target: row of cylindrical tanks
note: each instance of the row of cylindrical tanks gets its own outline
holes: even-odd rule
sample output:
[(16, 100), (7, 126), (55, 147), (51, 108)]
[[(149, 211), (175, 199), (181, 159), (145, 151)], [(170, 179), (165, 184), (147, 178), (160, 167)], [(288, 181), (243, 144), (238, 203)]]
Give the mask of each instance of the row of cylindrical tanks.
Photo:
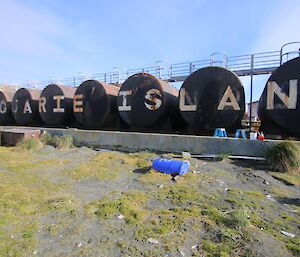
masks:
[[(5, 125), (17, 124), (22, 125), (44, 125), (54, 127), (82, 127), (90, 129), (101, 129), (147, 131), (200, 133), (211, 131), (219, 127), (233, 130), (240, 127), (245, 111), (245, 97), (243, 85), (237, 76), (228, 69), (221, 67), (207, 67), (198, 70), (188, 76), (179, 90), (166, 82), (147, 73), (138, 73), (129, 77), (122, 85), (114, 85), (94, 80), (86, 80), (77, 88), (69, 86), (54, 84), (47, 85), (42, 91), (35, 89), (21, 88), (17, 91), (5, 90), (0, 91), (0, 124)], [(266, 129), (273, 127), (278, 127), (287, 134), (300, 135), (299, 128), (290, 129), (292, 122), (298, 122), (297, 120), (291, 121), (289, 111), (294, 110), (299, 114), (297, 102), (299, 97), (295, 88), (299, 88), (298, 78), (299, 74), (299, 57), (280, 66), (270, 78), (260, 100), (259, 109), (260, 116)], [(275, 75), (283, 69), (285, 75), (284, 79), (279, 75)], [(285, 117), (281, 115), (282, 110), (286, 110)], [(277, 120), (285, 119), (280, 125)], [(291, 70), (292, 78), (289, 77), (290, 72), (285, 70)], [(296, 100), (293, 96), (296, 92)], [(297, 68), (293, 68), (296, 64)]]

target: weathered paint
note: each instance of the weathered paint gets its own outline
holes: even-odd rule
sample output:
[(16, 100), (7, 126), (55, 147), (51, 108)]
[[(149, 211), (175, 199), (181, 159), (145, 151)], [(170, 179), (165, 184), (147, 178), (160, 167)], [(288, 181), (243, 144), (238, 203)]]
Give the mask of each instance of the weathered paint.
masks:
[(300, 97), (299, 93), (300, 87), (300, 57), (297, 57), (288, 61), (276, 69), (272, 74), (268, 80), (259, 101), (258, 110), (258, 115), (262, 122), (261, 128), (264, 130), (265, 134), (284, 134), (287, 136), (300, 136), (300, 123), (299, 119), (300, 115), (300, 109), (299, 105)]
[(14, 122), (14, 121), (12, 113), (12, 101), (14, 94), (16, 91), (17, 90), (13, 90), (3, 89), (4, 90), (0, 90), (0, 124), (13, 124)]
[(163, 125), (170, 121), (170, 123), (175, 122), (179, 123), (181, 120), (179, 115), (179, 111), (177, 103), (178, 95), (178, 90), (172, 86), (150, 74), (146, 73), (139, 73), (129, 77), (122, 85), (119, 92), (117, 100), (118, 109), (121, 117), (124, 121), (132, 127), (137, 129), (160, 130)]
[(233, 72), (221, 67), (205, 67), (191, 74), (184, 82), (180, 90), (179, 97), (179, 107), (182, 116), (192, 129), (200, 132), (202, 130), (213, 130), (218, 127), (227, 128), (240, 123), (245, 111), (245, 102), (244, 89), (241, 82)]
[(73, 100), (76, 89), (72, 87), (68, 86), (54, 84), (50, 84), (44, 88), (39, 99), (39, 112), (42, 119), (46, 124), (54, 126), (55, 125), (65, 125), (70, 124), (74, 121), (73, 108)]
[(15, 92), (12, 102), (12, 113), (15, 120), (18, 124), (23, 125), (36, 125), (41, 123), (41, 120), (39, 114), (38, 108), (39, 103), (40, 91), (36, 89), (32, 89), (22, 88)]
[[(116, 99), (119, 89), (119, 87), (105, 83), (100, 81), (92, 80), (87, 80), (82, 83), (78, 88), (75, 94), (74, 101), (74, 114), (78, 122), (79, 122), (84, 126), (90, 128), (118, 128), (117, 124), (119, 119), (117, 108)], [(125, 104), (126, 107), (126, 101)]]
[[(296, 109), (297, 105), (297, 88), (298, 80), (289, 80), (289, 94), (287, 94), (281, 90), (280, 86), (274, 81), (269, 81), (267, 84), (267, 110), (282, 109)], [(274, 105), (274, 101), (275, 95), (282, 101), (283, 105), (281, 104)]]

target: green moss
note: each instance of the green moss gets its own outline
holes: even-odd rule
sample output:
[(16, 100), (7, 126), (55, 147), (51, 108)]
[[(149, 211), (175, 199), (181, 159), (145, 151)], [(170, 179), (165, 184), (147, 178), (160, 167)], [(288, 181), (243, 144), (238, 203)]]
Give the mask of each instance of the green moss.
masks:
[(205, 252), (207, 256), (212, 257), (227, 257), (231, 256), (231, 250), (229, 246), (225, 244), (219, 243), (215, 243), (207, 240), (203, 240), (201, 246), (202, 244), (202, 248)]
[(177, 208), (151, 212), (153, 213), (148, 213), (147, 219), (142, 224), (140, 223), (138, 227), (137, 231), (135, 235), (137, 240), (142, 240), (151, 237), (157, 238), (164, 237), (172, 233), (177, 234), (178, 239), (183, 231), (179, 232), (181, 227), (185, 222), (193, 220), (194, 217), (199, 217), (200, 213), (199, 209), (194, 207), (189, 208)]
[(298, 221), (292, 216), (285, 212), (283, 212), (279, 215), (286, 221), (296, 221), (294, 222)]
[(293, 239), (289, 240), (286, 244), (287, 248), (296, 256), (299, 256), (300, 254), (300, 239)]
[(151, 161), (147, 160), (148, 156), (154, 156), (150, 153), (141, 153), (141, 155), (136, 154), (127, 154), (119, 152), (107, 151), (98, 154), (90, 160), (77, 166), (73, 169), (69, 170), (65, 170), (65, 173), (75, 179), (79, 179), (91, 177), (95, 177), (99, 180), (103, 180), (112, 179), (118, 178), (122, 173), (131, 171), (135, 169), (151, 165)]
[(40, 167), (44, 169), (46, 164), (53, 163), (47, 160), (40, 161), (32, 152), (21, 152), (15, 148), (6, 148), (0, 147), (1, 170), (0, 175), (0, 256), (29, 256), (36, 247), (36, 235), (39, 224), (39, 217), (50, 211), (49, 204), (55, 199), (61, 199), (64, 195), (65, 185), (59, 183), (55, 184), (51, 182), (41, 174), (37, 172)]
[(201, 211), (201, 215), (207, 216), (211, 219), (217, 222), (218, 223), (223, 223), (224, 221), (224, 216), (223, 212), (216, 208), (211, 206), (204, 206)]
[(123, 214), (125, 217), (125, 221), (129, 224), (135, 224), (143, 219), (146, 213), (142, 206), (148, 199), (146, 195), (142, 193), (138, 192), (126, 192), (120, 197), (116, 199), (111, 199), (107, 197), (97, 202), (93, 202), (85, 206), (86, 209), (89, 214), (94, 213), (98, 216), (102, 218), (110, 218), (119, 214)]
[(275, 186), (271, 186), (270, 191), (271, 193), (277, 195), (275, 196), (284, 197), (291, 197), (293, 195), (291, 191), (289, 189), (281, 187)]
[(218, 155), (218, 159), (222, 161), (225, 160), (229, 160), (229, 156), (232, 154), (229, 152), (223, 152)]
[(286, 184), (295, 186), (299, 186), (300, 184), (300, 175), (293, 174), (281, 173), (275, 172), (273, 172), (271, 173), (273, 177), (285, 183)]
[(248, 209), (246, 208), (240, 208), (229, 213), (229, 214), (225, 216), (225, 218), (223, 222), (226, 226), (237, 229), (245, 227), (250, 225), (249, 219), (250, 217), (250, 213)]
[(233, 244), (239, 239), (243, 236), (242, 235), (238, 230), (232, 229), (225, 227), (224, 228), (220, 228), (222, 229), (217, 233), (218, 239), (221, 241), (219, 242), (226, 243), (227, 245), (231, 245)]
[(258, 191), (243, 191), (243, 194), (250, 195), (248, 196), (253, 196), (257, 199), (265, 199), (265, 195), (262, 193)]

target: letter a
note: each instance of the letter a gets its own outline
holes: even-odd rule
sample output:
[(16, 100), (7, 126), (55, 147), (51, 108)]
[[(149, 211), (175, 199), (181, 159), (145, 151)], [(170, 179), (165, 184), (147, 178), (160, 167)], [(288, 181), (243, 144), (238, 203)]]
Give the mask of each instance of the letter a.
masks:
[(24, 115), (26, 112), (31, 113), (32, 113), (32, 110), (28, 99), (27, 99), (24, 105), (24, 109), (23, 111)]
[[(234, 95), (232, 90), (230, 86), (228, 86), (221, 100), (217, 109), (218, 110), (224, 110), (225, 106), (231, 107), (235, 110), (240, 110), (240, 108), (235, 96)], [(229, 99), (231, 101), (226, 101)]]

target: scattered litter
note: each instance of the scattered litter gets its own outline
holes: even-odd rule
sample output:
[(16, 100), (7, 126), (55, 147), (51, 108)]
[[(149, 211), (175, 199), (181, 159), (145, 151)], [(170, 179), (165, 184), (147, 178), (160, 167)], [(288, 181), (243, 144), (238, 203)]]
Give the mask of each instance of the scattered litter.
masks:
[(75, 245), (78, 249), (79, 248), (82, 246), (82, 243), (78, 242), (80, 243), (76, 243)]
[(298, 210), (290, 209), (289, 209), (289, 211), (294, 213), (298, 213)]
[(159, 244), (161, 243), (157, 240), (152, 238), (149, 238), (147, 241), (152, 244)]
[(10, 235), (10, 238), (14, 238), (14, 235)]
[(160, 188), (163, 188), (164, 186), (165, 185), (161, 184), (157, 186)]
[(266, 198), (272, 201), (275, 201), (271, 195), (267, 194), (266, 193)]
[(176, 182), (180, 176), (178, 175), (177, 175), (171, 178), (173, 179), (170, 179), (174, 182)]
[(39, 252), (36, 250), (31, 253), (34, 255), (35, 255)]
[(293, 238), (295, 237), (295, 235), (291, 233), (281, 230), (281, 233), (286, 236)]
[(58, 238), (62, 238), (63, 237), (62, 233), (61, 236), (60, 234)]
[(225, 191), (229, 191), (230, 189), (229, 188), (225, 188)]
[(72, 202), (72, 200), (69, 200), (70, 205)]
[(199, 245), (194, 245), (191, 247), (192, 250), (196, 250), (198, 246)]
[(286, 208), (287, 206), (288, 211), (295, 213), (298, 213), (298, 210), (292, 209), (289, 208), (291, 207), (287, 204), (283, 204)]
[(185, 254), (181, 249), (179, 252), (182, 257), (186, 256), (185, 255)]
[(271, 184), (267, 181), (265, 180), (264, 180), (263, 183), (267, 185)]
[(193, 170), (192, 173), (197, 174), (197, 172)]
[(221, 185), (225, 185), (225, 182), (221, 180), (217, 179), (215, 180)]
[(208, 162), (204, 162), (199, 165), (196, 165), (197, 168), (198, 166), (201, 167), (208, 164), (206, 163)]
[(121, 220), (125, 218), (125, 216), (121, 214), (116, 217)]

